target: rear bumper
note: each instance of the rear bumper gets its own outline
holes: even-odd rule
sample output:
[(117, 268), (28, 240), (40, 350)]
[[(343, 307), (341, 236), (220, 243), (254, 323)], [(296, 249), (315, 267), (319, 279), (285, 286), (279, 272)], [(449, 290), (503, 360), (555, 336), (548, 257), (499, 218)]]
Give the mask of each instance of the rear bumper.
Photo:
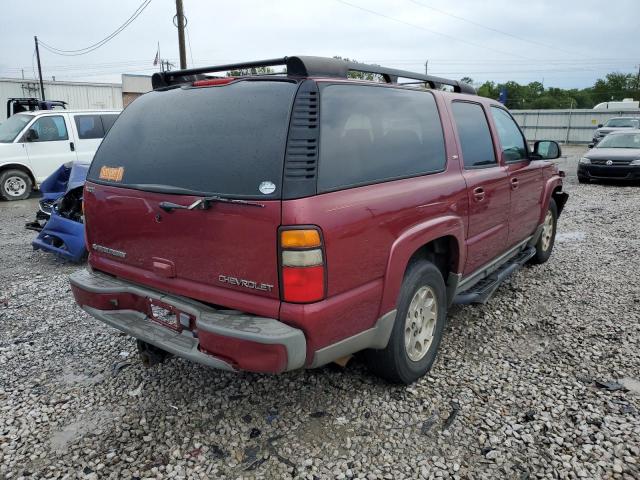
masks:
[(82, 261), (86, 254), (84, 224), (60, 216), (53, 212), (50, 217), (36, 238), (32, 242), (33, 250), (41, 250), (54, 253), (66, 259), (74, 262), (78, 262)]
[[(236, 311), (220, 310), (192, 300), (165, 294), (113, 277), (95, 271), (81, 270), (71, 275), (70, 282), (76, 302), (88, 313), (99, 320), (127, 334), (174, 354), (211, 367), (226, 370), (243, 370), (266, 373), (278, 373), (303, 367), (306, 359), (306, 340), (302, 331), (270, 318), (256, 317)], [(149, 303), (151, 299), (169, 306), (193, 319), (188, 328), (182, 328), (178, 331), (163, 325), (151, 317)]]

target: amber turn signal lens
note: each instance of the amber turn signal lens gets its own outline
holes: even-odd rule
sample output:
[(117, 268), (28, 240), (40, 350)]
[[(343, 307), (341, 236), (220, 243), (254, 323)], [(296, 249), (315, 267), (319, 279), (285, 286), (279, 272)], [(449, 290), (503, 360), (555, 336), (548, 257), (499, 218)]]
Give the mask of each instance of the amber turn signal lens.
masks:
[(285, 249), (288, 248), (304, 248), (317, 247), (321, 245), (319, 231), (310, 229), (308, 230), (300, 229), (296, 229), (294, 230), (286, 230), (281, 232), (281, 247)]

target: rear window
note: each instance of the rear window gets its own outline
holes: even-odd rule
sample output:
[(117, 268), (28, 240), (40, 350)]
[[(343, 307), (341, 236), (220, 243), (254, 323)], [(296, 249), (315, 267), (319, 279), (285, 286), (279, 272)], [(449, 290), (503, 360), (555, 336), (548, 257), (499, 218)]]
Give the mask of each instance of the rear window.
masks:
[(327, 191), (441, 171), (445, 168), (446, 161), (443, 134), (440, 119), (433, 95), (428, 92), (404, 89), (356, 85), (333, 85), (324, 87), (321, 93), (321, 109), (320, 152), (318, 186), (318, 191)]
[(194, 88), (186, 87), (148, 93), (139, 98), (125, 109), (96, 153), (88, 177), (92, 181), (152, 191), (192, 194), (218, 194), (231, 197), (280, 198), (285, 147), (291, 106), (297, 87), (296, 83), (283, 81), (239, 81), (223, 86)]
[(75, 115), (74, 119), (78, 133), (79, 139), (99, 139), (104, 137), (111, 127), (117, 118), (117, 114), (94, 114), (90, 115)]

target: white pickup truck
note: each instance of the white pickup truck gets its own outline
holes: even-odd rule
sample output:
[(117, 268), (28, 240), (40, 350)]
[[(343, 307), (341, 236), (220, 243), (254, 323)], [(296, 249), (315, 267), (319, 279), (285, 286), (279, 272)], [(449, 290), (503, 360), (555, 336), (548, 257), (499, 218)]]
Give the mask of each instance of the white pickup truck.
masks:
[(116, 110), (44, 110), (15, 114), (0, 125), (0, 198), (7, 200), (19, 200), (27, 198), (36, 187), (62, 164), (72, 161), (90, 162), (102, 139), (112, 126), (120, 112)]

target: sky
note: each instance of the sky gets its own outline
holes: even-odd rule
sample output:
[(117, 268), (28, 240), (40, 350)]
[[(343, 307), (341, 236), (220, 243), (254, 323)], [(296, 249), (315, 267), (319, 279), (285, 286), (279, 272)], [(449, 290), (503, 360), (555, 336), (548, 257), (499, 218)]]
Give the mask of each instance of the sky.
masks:
[[(298, 55), (339, 56), (423, 73), (428, 60), (428, 73), (456, 79), (469, 76), (478, 84), (488, 80), (499, 82), (513, 80), (523, 84), (540, 80), (546, 87), (585, 88), (610, 72), (638, 73), (640, 61), (640, 44), (637, 40), (640, 0), (619, 0), (608, 2), (597, 0), (460, 0), (449, 2), (438, 0), (233, 0), (183, 0), (187, 21), (187, 58), (189, 67)], [(26, 9), (21, 1), (3, 1), (0, 23), (0, 77), (34, 78), (37, 71), (34, 59), (34, 34), (48, 47), (66, 51), (82, 49), (105, 38), (125, 22), (144, 2), (140, 0), (116, 0), (104, 1), (66, 0), (62, 2), (33, 0)], [(139, 16), (121, 32), (101, 47), (86, 54), (69, 56), (55, 54), (45, 47), (40, 48), (43, 76), (48, 79), (119, 83), (122, 73), (151, 74), (159, 68), (152, 65), (160, 43), (160, 56), (178, 65), (177, 30), (174, 26), (175, 0), (152, 0)]]

